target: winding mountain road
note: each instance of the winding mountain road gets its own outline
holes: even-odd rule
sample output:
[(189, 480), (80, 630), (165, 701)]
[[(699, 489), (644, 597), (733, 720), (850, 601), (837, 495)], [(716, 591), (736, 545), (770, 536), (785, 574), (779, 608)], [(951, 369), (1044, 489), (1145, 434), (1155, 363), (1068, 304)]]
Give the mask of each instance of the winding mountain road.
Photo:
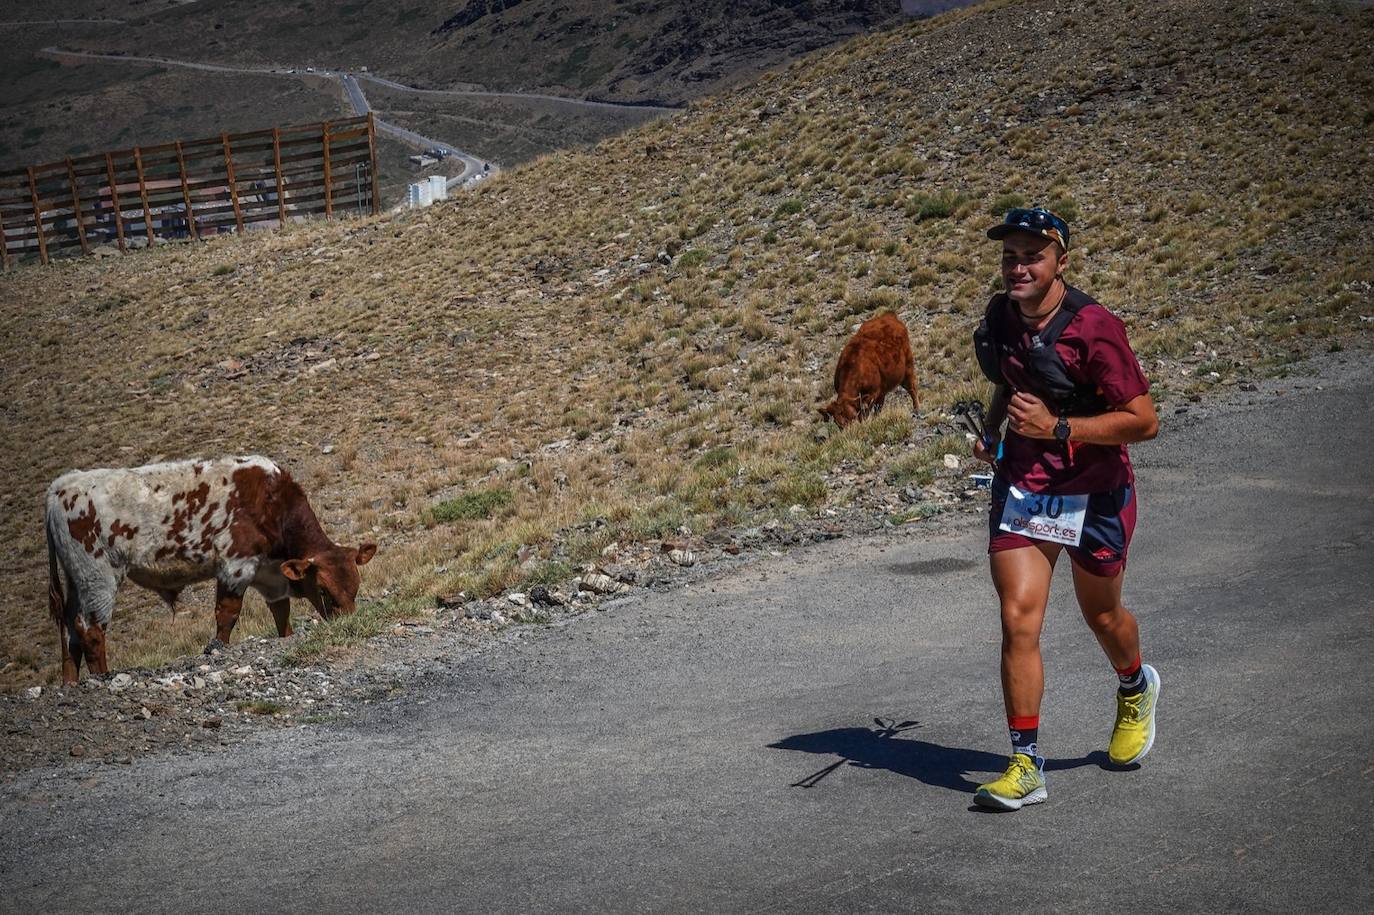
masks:
[(1193, 405), (1188, 416), (1168, 415), (1160, 439), (1136, 448), (1142, 506), (1125, 596), (1141, 620), (1147, 658), (1163, 675), (1158, 741), (1144, 765), (1122, 772), (1104, 761), (1116, 679), (1075, 609), (1067, 567), (1059, 570), (1044, 637), (1049, 685), (1042, 729), (1050, 801), (1014, 814), (994, 815), (970, 804), (974, 785), (1003, 768), (1007, 747), (996, 674), (999, 640), (981, 516), (800, 549), (662, 594), (637, 593), (598, 612), (447, 664), (423, 687), (336, 723), (268, 732), (227, 752), (147, 757), (123, 767), (88, 763), (26, 773), (0, 788), (0, 909), (6, 911), (539, 913), (604, 912), (878, 913), (999, 911), (1020, 898), (1047, 912), (1160, 911), (1374, 911), (1374, 734), (1364, 713), (1374, 632), (1374, 429), (1356, 419), (1374, 398), (1374, 360), (1364, 351), (1325, 360), (1318, 379), (1272, 381), (1226, 405)]

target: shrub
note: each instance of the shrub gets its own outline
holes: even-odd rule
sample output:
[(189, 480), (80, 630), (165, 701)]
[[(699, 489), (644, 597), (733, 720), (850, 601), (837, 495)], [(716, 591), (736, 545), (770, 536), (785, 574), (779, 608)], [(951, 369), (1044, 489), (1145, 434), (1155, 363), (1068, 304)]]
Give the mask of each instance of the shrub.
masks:
[(1012, 209), (1026, 206), (1026, 200), (1021, 194), (1009, 193), (1000, 195), (993, 200), (988, 211), (989, 215), (1000, 218), (1004, 216), (1006, 212)]
[(913, 195), (906, 208), (907, 215), (919, 221), (938, 218), (946, 218), (952, 215), (967, 199), (964, 195), (946, 190), (933, 194), (920, 193)]

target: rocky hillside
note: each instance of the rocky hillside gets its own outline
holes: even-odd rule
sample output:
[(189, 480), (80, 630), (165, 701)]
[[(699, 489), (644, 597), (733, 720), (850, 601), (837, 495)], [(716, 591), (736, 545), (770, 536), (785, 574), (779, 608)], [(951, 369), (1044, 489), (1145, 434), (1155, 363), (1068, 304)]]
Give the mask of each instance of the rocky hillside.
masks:
[[(511, 90), (632, 102), (662, 99), (673, 105), (751, 79), (764, 69), (894, 20), (905, 5), (911, 15), (926, 15), (970, 0), (767, 0), (689, 4), (673, 0), (520, 0), (430, 0), (274, 3), (263, 0), (202, 0), (192, 3), (73, 0), (58, 7), (48, 3), (0, 25), (8, 52), (0, 62), (0, 165), (53, 161), (66, 155), (353, 115), (337, 80), (316, 77), (304, 68), (366, 69), (411, 85), (440, 88)], [(366, 84), (369, 101), (385, 119), (499, 163), (516, 164), (556, 149), (581, 145), (638, 125), (653, 115), (643, 111), (553, 106), (535, 99), (418, 95)], [(208, 71), (145, 63), (55, 57), (42, 52), (50, 47), (250, 68), (297, 69), (294, 74), (257, 75)], [(414, 177), (403, 159), (413, 151), (383, 135), (383, 185), (399, 188)]]
[[(997, 279), (996, 251), (982, 235), (995, 213), (1016, 203), (1049, 202), (1076, 228), (1070, 277), (1123, 316), (1154, 386), (1168, 448), (1169, 418), (1218, 386), (1244, 386), (1314, 349), (1367, 348), (1372, 268), (1374, 80), (1362, 54), (1374, 39), (1374, 8), (1334, 2), (995, 2), (857, 38), (637, 131), (508, 172), (472, 196), (423, 213), (15, 270), (1, 278), (0, 527), (9, 546), (0, 570), (4, 682), (50, 678), (57, 647), (45, 614), (40, 495), (62, 469), (234, 451), (268, 452), (303, 478), (328, 529), (340, 539), (378, 538), (382, 546), (364, 581), (376, 607), (566, 581), (585, 567), (664, 540), (702, 549), (704, 532), (766, 522), (822, 524), (853, 510), (901, 524), (957, 505), (971, 469), (944, 415), (954, 400), (986, 392), (969, 355), (968, 335)], [(897, 395), (880, 418), (837, 434), (816, 422), (834, 358), (856, 321), (891, 306), (911, 327), (922, 391), (921, 418)], [(159, 659), (204, 644), (209, 599), (200, 593), (177, 619), (130, 587), (113, 636), (115, 666)]]
[[(631, 100), (658, 99), (678, 103), (741, 81), (800, 54), (873, 29), (904, 14), (898, 0), (710, 0), (694, 3), (671, 0), (360, 0), (341, 4), (307, 0), (287, 5), (256, 0), (204, 0), (175, 9), (142, 9), (127, 26), (84, 32), (72, 37), (84, 47), (119, 48), (127, 52), (252, 64), (295, 64), (342, 68), (366, 66), (408, 83), (440, 88), (463, 85)], [(924, 0), (908, 7), (911, 15), (928, 15), (970, 0)]]
[(803, 53), (870, 30), (894, 19), (900, 8), (890, 0), (714, 0), (696, 3), (631, 1), (570, 3), (565, 0), (470, 0), (436, 28), (433, 49), (412, 67), (430, 82), (451, 79), (515, 86), (545, 86), (559, 91), (620, 100), (677, 103), (735, 84)]

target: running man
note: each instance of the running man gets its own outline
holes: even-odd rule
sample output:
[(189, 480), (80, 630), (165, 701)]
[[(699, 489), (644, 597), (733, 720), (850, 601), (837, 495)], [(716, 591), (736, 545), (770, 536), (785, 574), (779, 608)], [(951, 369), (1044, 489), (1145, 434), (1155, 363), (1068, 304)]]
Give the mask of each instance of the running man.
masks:
[(1048, 799), (1038, 732), (1044, 682), (1039, 641), (1056, 559), (1067, 550), (1080, 610), (1118, 675), (1117, 713), (1107, 755), (1118, 766), (1139, 762), (1152, 748), (1160, 680), (1154, 668), (1141, 663), (1137, 620), (1121, 603), (1125, 563), (1137, 512), (1133, 471), (1126, 445), (1154, 438), (1159, 427), (1148, 385), (1120, 320), (1090, 297), (1065, 283), (1070, 233), (1065, 221), (1049, 210), (1017, 208), (986, 234), (1002, 243), (1001, 274), (1006, 291), (990, 300), (986, 321), (974, 337), (981, 367), (997, 385), (987, 418), (987, 439), (974, 445), (975, 456), (996, 466), (989, 525), (991, 578), (1001, 603), (1001, 679), (1012, 753), (1005, 775), (976, 789), (976, 804), (1009, 811)]

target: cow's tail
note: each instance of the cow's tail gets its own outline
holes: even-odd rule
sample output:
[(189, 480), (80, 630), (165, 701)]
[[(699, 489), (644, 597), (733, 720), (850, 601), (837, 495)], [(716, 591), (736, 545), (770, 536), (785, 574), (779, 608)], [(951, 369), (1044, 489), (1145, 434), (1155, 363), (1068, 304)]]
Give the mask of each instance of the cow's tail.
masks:
[(45, 523), (49, 570), (49, 585), (48, 594), (50, 615), (60, 628), (64, 626), (66, 602), (62, 584), (62, 578), (53, 528), (54, 516), (50, 510), (45, 519)]

